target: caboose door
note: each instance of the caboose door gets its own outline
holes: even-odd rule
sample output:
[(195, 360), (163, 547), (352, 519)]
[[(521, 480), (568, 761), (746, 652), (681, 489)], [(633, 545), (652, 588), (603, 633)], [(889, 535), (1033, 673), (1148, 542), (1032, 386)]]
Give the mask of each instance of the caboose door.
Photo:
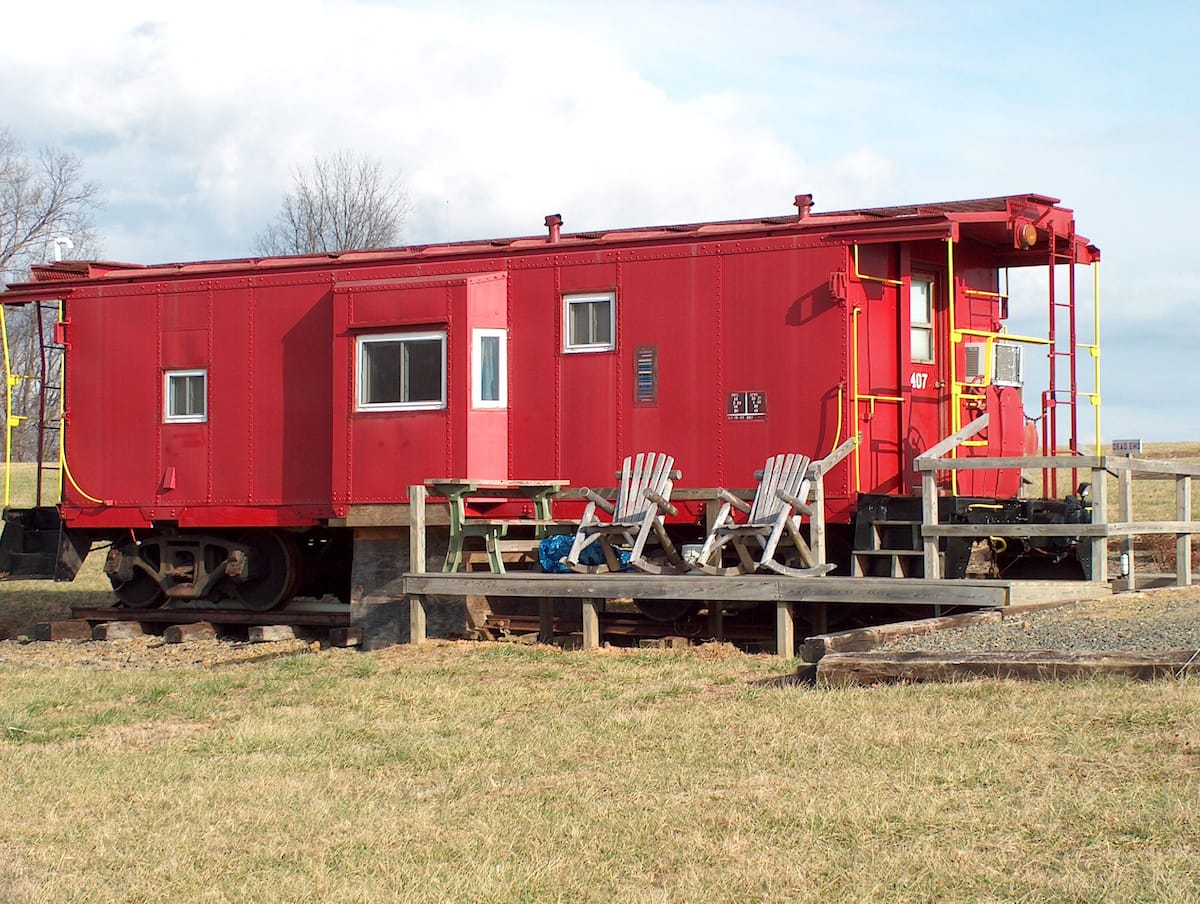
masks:
[(944, 298), (943, 279), (933, 270), (914, 269), (904, 282), (903, 291), (906, 297), (901, 306), (902, 334), (906, 325), (908, 333), (906, 379), (907, 386), (901, 388), (908, 399), (905, 412), (906, 434), (904, 441), (905, 491), (920, 492), (920, 478), (914, 467), (915, 458), (946, 436), (948, 431), (948, 414), (945, 403), (948, 397), (948, 386), (943, 376), (945, 358), (948, 353), (945, 323), (947, 309)]

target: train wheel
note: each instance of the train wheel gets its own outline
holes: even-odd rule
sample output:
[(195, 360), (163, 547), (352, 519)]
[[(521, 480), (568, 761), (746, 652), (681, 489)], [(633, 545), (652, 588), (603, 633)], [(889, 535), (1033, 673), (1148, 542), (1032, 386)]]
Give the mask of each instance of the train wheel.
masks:
[(291, 537), (275, 531), (269, 531), (240, 537), (238, 543), (253, 549), (256, 562), (251, 580), (233, 583), (235, 597), (244, 608), (254, 611), (269, 611), (292, 598), (299, 584), (301, 557), (297, 545)]
[[(122, 580), (115, 574), (110, 574), (109, 578), (115, 594), (124, 607), (134, 609), (146, 609), (160, 606), (166, 599), (165, 593), (157, 580), (141, 569), (136, 567), (131, 569), (131, 577), (127, 580)], [(158, 558), (159, 548), (155, 543), (144, 545), (130, 544), (119, 549), (122, 555), (132, 558), (140, 558), (157, 571), (159, 567)]]
[(159, 584), (147, 574), (140, 570), (135, 570), (133, 578), (128, 581), (121, 582), (114, 577), (110, 578), (113, 584), (113, 589), (118, 599), (124, 607), (134, 609), (146, 609), (156, 607), (162, 604), (166, 599), (165, 594)]

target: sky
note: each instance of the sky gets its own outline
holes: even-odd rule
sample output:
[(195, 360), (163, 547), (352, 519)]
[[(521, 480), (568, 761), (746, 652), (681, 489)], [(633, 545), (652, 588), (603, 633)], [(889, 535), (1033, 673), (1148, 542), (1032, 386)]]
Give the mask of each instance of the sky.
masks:
[[(0, 121), (30, 148), (51, 145), (76, 152), (104, 195), (97, 221), (105, 258), (144, 263), (250, 256), (255, 238), (276, 211), (297, 166), (341, 150), (371, 154), (401, 176), (413, 205), (402, 237), (407, 244), (542, 233), (545, 214), (559, 212), (568, 231), (789, 214), (795, 194), (812, 192), (818, 211), (1028, 193), (1051, 195), (1076, 212), (1078, 230), (1101, 248), (1103, 439), (1200, 440), (1200, 256), (1189, 240), (1200, 194), (1195, 168), (1200, 160), (1200, 3), (874, 2), (609, 0), (605, 2), (402, 2), (335, 0), (83, 3), (61, 0), (50, 5), (16, 4), (6, 9), (0, 59)], [(1044, 331), (1045, 283), (1014, 278), (1013, 332)]]

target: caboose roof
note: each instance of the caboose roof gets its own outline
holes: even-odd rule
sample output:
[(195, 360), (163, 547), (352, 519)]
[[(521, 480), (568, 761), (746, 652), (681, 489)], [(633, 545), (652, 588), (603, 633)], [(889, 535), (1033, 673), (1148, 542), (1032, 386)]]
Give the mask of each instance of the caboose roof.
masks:
[[(1099, 259), (1099, 249), (1074, 232), (1073, 211), (1060, 207), (1057, 198), (1032, 193), (976, 199), (824, 212), (811, 211), (812, 196), (796, 195), (797, 213), (781, 216), (556, 234), (552, 227), (550, 234), (331, 253), (187, 262), (146, 265), (100, 261), (65, 261), (33, 266), (31, 283), (14, 283), (0, 298), (6, 304), (46, 297), (47, 282), (55, 282), (55, 296), (73, 284), (104, 282), (130, 282), (183, 277), (215, 277), (283, 270), (303, 270), (340, 265), (400, 263), (450, 258), (487, 258), (565, 251), (757, 237), (786, 234), (808, 234), (838, 244), (967, 238), (996, 248), (1000, 266), (1044, 265), (1047, 237), (1052, 232), (1060, 243), (1060, 253), (1071, 247), (1075, 261), (1086, 264)], [(1039, 227), (1040, 245), (1022, 253), (1013, 249), (1012, 226), (1021, 219)]]

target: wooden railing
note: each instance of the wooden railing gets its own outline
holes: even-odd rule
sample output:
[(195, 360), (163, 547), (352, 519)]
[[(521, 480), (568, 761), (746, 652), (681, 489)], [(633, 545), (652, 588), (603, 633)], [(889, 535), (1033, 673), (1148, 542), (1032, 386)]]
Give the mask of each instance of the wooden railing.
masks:
[[(943, 537), (981, 538), (997, 534), (997, 524), (940, 524), (938, 519), (937, 473), (941, 471), (1010, 468), (1033, 469), (1068, 469), (1091, 472), (1091, 524), (1021, 524), (1018, 529), (1023, 537), (1088, 537), (1091, 546), (1092, 582), (1107, 582), (1109, 538), (1121, 538), (1129, 560), (1128, 587), (1134, 587), (1133, 539), (1137, 535), (1174, 534), (1176, 539), (1176, 585), (1185, 587), (1192, 583), (1191, 537), (1200, 534), (1200, 522), (1192, 521), (1191, 478), (1200, 476), (1200, 466), (1168, 461), (1140, 459), (1121, 456), (1047, 456), (950, 459), (945, 455), (987, 426), (987, 414), (931, 448), (916, 459), (916, 469), (922, 473), (923, 524), (922, 529), (925, 576), (940, 577), (939, 540)], [(1176, 487), (1176, 521), (1134, 521), (1132, 482), (1137, 477), (1175, 480)], [(1118, 491), (1118, 520), (1109, 522), (1107, 475), (1116, 476)]]

